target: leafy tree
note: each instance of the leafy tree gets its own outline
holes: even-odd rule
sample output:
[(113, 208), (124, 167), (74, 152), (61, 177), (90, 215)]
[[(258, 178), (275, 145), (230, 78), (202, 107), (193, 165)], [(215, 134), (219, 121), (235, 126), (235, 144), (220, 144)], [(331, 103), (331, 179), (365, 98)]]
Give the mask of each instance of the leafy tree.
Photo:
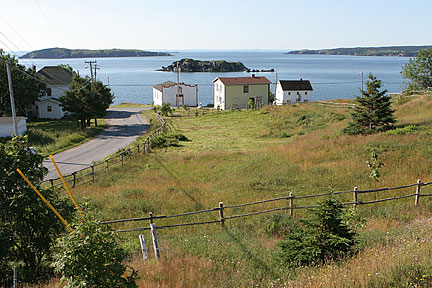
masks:
[(6, 65), (4, 61), (9, 62), (11, 69), (11, 75), (15, 100), (17, 106), (21, 109), (17, 109), (18, 114), (24, 115), (25, 113), (22, 109), (26, 110), (30, 109), (32, 104), (40, 97), (46, 93), (46, 85), (23, 73), (17, 70), (25, 71), (26, 73), (35, 77), (36, 69), (35, 67), (27, 68), (25, 66), (18, 64), (18, 60), (10, 55), (5, 53), (1, 48), (0, 50), (0, 75), (0, 116), (4, 114), (10, 114), (11, 112), (9, 91)]
[(83, 215), (73, 226), (74, 232), (66, 234), (58, 240), (54, 264), (55, 270), (61, 274), (64, 281), (65, 279), (69, 287), (137, 287), (135, 283), (136, 277), (136, 272), (121, 263), (128, 255), (125, 250), (118, 245), (118, 235), (107, 225), (102, 225), (90, 215)]
[(311, 265), (320, 263), (330, 259), (337, 259), (346, 255), (352, 252), (354, 247), (356, 234), (347, 223), (349, 219), (346, 219), (344, 210), (341, 204), (334, 199), (328, 198), (319, 204), (318, 207), (311, 210), (312, 215), (308, 218), (301, 221), (303, 225), (294, 229), (292, 233), (288, 234), (278, 245), (281, 249), (279, 253), (279, 257), (283, 264), (290, 266), (305, 265)]
[(393, 113), (394, 111), (390, 108), (391, 104), (391, 98), (385, 95), (388, 90), (379, 91), (382, 83), (381, 80), (377, 80), (371, 73), (367, 82), (367, 91), (361, 90), (362, 96), (356, 96), (356, 105), (352, 114), (352, 122), (343, 130), (347, 134), (365, 134), (374, 132), (379, 128), (386, 128), (396, 122)]
[(371, 169), (369, 176), (369, 178), (374, 180), (379, 183), (379, 179), (381, 176), (379, 169), (383, 166), (384, 166), (384, 163), (379, 159), (379, 155), (377, 150), (375, 149), (373, 149), (371, 153), (370, 159), (366, 161), (367, 166)]
[(74, 208), (67, 199), (61, 199), (55, 191), (42, 189), (39, 185), (47, 171), (43, 164), (43, 157), (30, 151), (28, 142), (26, 137), (18, 136), (0, 145), (0, 192), (0, 259), (3, 266), (0, 273), (7, 269), (11, 270), (13, 265), (19, 266), (20, 274), (26, 279), (39, 280), (49, 275), (52, 270), (49, 266), (49, 259), (51, 255), (50, 249), (55, 239), (65, 228), (64, 224), (51, 212), (47, 206), (28, 185), (15, 170), (19, 168), (44, 196), (59, 212), (65, 219), (69, 219), (74, 212)]
[(411, 82), (408, 87), (409, 90), (422, 90), (432, 86), (432, 49), (425, 49), (421, 50), (415, 58), (411, 58), (407, 64), (402, 68), (401, 74), (403, 78), (411, 80)]
[[(65, 93), (60, 99), (65, 110), (75, 113), (77, 120), (81, 120), (81, 127), (83, 130), (86, 126), (86, 119), (89, 124), (90, 117), (101, 117), (105, 115), (106, 111), (113, 102), (114, 96), (111, 92), (110, 88), (106, 87), (103, 83), (99, 81), (90, 83), (89, 77), (80, 77), (77, 73), (73, 72), (72, 82), (69, 87), (69, 90), (65, 91)], [(96, 126), (97, 122), (95, 122)]]

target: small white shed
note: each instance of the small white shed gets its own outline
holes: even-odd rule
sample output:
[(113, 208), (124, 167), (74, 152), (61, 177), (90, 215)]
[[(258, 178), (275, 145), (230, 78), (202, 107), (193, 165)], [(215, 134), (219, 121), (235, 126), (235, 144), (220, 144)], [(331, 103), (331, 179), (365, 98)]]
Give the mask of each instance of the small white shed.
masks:
[(35, 107), (37, 118), (42, 119), (60, 119), (64, 117), (65, 113), (63, 108), (61, 105), (61, 101), (55, 98), (45, 98), (45, 99), (41, 101), (37, 101)]
[[(14, 132), (13, 118), (11, 117), (0, 117), (0, 137), (9, 137), (13, 136)], [(16, 117), (18, 132), (19, 135), (23, 135), (25, 134), (27, 130), (26, 123), (26, 118), (24, 117)]]
[(180, 106), (187, 105), (193, 107), (198, 106), (198, 85), (190, 85), (180, 82), (178, 86), (177, 83), (171, 81), (167, 81), (153, 86), (153, 104), (161, 106), (164, 103), (169, 103), (173, 106)]
[(308, 102), (312, 101), (312, 95), (313, 89), (311, 84), (309, 80), (299, 79), (301, 80), (279, 80), (277, 84), (276, 91), (275, 99), (276, 105), (291, 104), (293, 103)]

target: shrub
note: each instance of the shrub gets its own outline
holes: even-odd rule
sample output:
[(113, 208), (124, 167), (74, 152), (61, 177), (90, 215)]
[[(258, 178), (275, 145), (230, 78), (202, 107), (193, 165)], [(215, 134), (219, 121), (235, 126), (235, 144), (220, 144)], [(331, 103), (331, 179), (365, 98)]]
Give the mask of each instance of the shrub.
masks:
[(390, 135), (403, 135), (412, 134), (414, 133), (418, 130), (416, 126), (414, 125), (406, 125), (408, 126), (401, 127), (383, 132), (383, 134)]
[(136, 278), (136, 272), (130, 268), (126, 267), (122, 262), (128, 255), (124, 249), (119, 247), (117, 239), (117, 234), (107, 225), (102, 225), (91, 216), (86, 215), (77, 221), (73, 227), (74, 231), (65, 235), (58, 240), (54, 264), (55, 270), (62, 275), (62, 280), (67, 281), (67, 287), (137, 287), (135, 282)]
[(279, 253), (279, 257), (282, 263), (289, 266), (306, 265), (313, 265), (331, 259), (336, 259), (344, 256), (354, 251), (355, 238), (356, 234), (348, 225), (345, 217), (345, 213), (341, 204), (332, 198), (328, 198), (322, 202), (315, 208), (311, 210), (312, 214), (308, 219), (301, 220), (302, 225), (294, 229), (293, 233), (287, 235), (278, 245), (282, 249)]
[(160, 106), (160, 111), (163, 116), (168, 116), (171, 112), (172, 114), (171, 104), (169, 103), (163, 103), (161, 107)]
[(171, 133), (162, 134), (155, 137), (152, 142), (151, 145), (152, 148), (159, 148), (176, 147), (180, 146), (178, 141), (189, 141), (189, 139), (184, 135), (180, 133), (176, 132), (175, 133), (171, 132)]

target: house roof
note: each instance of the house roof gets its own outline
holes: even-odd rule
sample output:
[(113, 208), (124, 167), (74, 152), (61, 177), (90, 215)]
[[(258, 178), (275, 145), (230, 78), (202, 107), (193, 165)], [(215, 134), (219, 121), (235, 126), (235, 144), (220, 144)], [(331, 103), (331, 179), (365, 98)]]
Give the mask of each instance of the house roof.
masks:
[(49, 102), (53, 102), (59, 104), (61, 104), (61, 101), (59, 99), (52, 97), (50, 98), (48, 98), (43, 100), (39, 100), (37, 101), (40, 105), (40, 103)]
[[(11, 117), (0, 117), (0, 124), (12, 124), (13, 122), (13, 118)], [(18, 124), (21, 120), (26, 119), (26, 117), (17, 116), (16, 119)]]
[(158, 90), (158, 91), (162, 92), (162, 86), (171, 86), (176, 84), (175, 82), (169, 81), (165, 81), (165, 82), (152, 86), (153, 88)]
[(286, 91), (294, 91), (292, 90), (302, 91), (306, 90), (309, 91), (313, 91), (312, 85), (311, 84), (309, 80), (305, 80), (299, 79), (301, 80), (281, 80), (279, 81), (283, 90)]
[(212, 81), (215, 82), (219, 80), (225, 85), (236, 85), (255, 84), (271, 84), (271, 81), (267, 79), (267, 78), (263, 76), (259, 77), (251, 76), (253, 77), (219, 77)]
[(35, 74), (42, 76), (44, 82), (45, 82), (50, 85), (69, 85), (72, 81), (72, 72), (66, 69), (59, 66), (46, 66), (39, 71)]

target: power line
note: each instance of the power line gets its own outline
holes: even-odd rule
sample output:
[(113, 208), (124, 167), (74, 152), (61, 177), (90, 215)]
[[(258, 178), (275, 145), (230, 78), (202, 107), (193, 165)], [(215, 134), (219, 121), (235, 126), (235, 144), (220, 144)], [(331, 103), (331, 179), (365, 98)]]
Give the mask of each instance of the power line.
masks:
[[(0, 31), (0, 34), (4, 36), (3, 37), (17, 49), (17, 51), (22, 51), (22, 49), (21, 49), (10, 40), (4, 33)], [(34, 65), (33, 64), (33, 63), (30, 64), (28, 63), (23, 60), (22, 60), (24, 63), (30, 66)], [(11, 50), (10, 52), (14, 54), (17, 58), (18, 59), (19, 57)]]
[(20, 39), (27, 45), (30, 50), (36, 50), (22, 37), (21, 37), (19, 33), (10, 25), (4, 20), (5, 19), (1, 17), (1, 14), (0, 16), (0, 20), (6, 24)]
[[(37, 78), (30, 74), (25, 71), (22, 70), (18, 68), (13, 65), (11, 65), (12, 68), (29, 77), (30, 77), (35, 80), (48, 86), (52, 86), (50, 84), (42, 80)], [(83, 89), (88, 86), (91, 82), (90, 80), (82, 87), (77, 89), (67, 90), (70, 91), (78, 91)], [(0, 62), (1, 61), (7, 64), (8, 62), (0, 58)], [(52, 87), (50, 88), (58, 89), (63, 91), (63, 89), (56, 87)]]
[(57, 32), (53, 25), (46, 14), (45, 13), (40, 5), (37, 0), (34, 0), (40, 10), (49, 24), (59, 40), (61, 41), (64, 46), (66, 46), (64, 42), (60, 36)]

